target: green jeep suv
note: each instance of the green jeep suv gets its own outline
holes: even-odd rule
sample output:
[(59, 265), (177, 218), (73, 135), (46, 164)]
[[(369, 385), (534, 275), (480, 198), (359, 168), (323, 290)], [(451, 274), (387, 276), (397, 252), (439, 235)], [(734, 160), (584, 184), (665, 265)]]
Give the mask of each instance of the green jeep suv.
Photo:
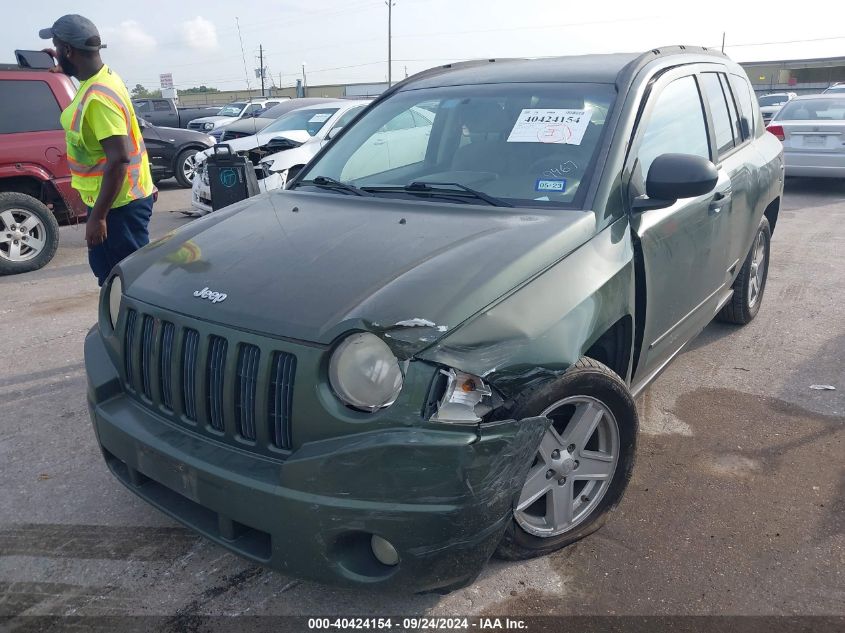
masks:
[(634, 399), (714, 317), (733, 323), (748, 324), (760, 308), (783, 185), (782, 144), (766, 131), (744, 70), (724, 56), (698, 48), (673, 47), (640, 54), (597, 55), (535, 60), (490, 60), (450, 65), (423, 72), (390, 88), (337, 136), (282, 190), (259, 195), (210, 215), (158, 240), (118, 265), (103, 290), (98, 323), (85, 341), (89, 404), (96, 437), (111, 472), (130, 490), (170, 516), (234, 552), (287, 574), (326, 582), (418, 591), (447, 590), (472, 582), (491, 555), (515, 560), (550, 553), (598, 529), (622, 496), (634, 465), (638, 420)]

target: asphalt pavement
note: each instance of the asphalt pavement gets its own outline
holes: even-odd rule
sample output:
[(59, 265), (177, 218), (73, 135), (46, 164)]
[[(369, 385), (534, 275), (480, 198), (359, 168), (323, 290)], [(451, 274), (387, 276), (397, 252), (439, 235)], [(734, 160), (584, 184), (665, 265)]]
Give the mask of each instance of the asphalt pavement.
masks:
[[(100, 615), (145, 614), (166, 616), (164, 630), (184, 630), (197, 615), (214, 614), (370, 614), (592, 614), (845, 615), (845, 292), (845, 182), (790, 179), (773, 240), (769, 280), (758, 318), (745, 328), (712, 323), (639, 399), (643, 425), (637, 465), (625, 499), (602, 530), (553, 556), (517, 563), (491, 562), (474, 585), (447, 595), (386, 595), (360, 590), (344, 590), (301, 581), (254, 566), (186, 530), (128, 492), (110, 475), (97, 448), (86, 409), (82, 344), (96, 314), (98, 288), (86, 262), (83, 227), (62, 227), (60, 248), (53, 262), (41, 271), (0, 279), (0, 404), (0, 615)], [(193, 220), (178, 212), (189, 206), (190, 192), (165, 183), (150, 226), (154, 237)], [(832, 385), (836, 390), (813, 390), (810, 385)]]

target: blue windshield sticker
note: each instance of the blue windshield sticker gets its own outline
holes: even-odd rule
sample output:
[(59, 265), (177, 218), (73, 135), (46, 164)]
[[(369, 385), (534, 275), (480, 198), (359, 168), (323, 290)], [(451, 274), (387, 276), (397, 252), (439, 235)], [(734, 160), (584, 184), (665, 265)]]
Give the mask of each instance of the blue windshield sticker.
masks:
[(566, 192), (566, 179), (537, 179), (535, 187), (536, 191), (560, 193)]

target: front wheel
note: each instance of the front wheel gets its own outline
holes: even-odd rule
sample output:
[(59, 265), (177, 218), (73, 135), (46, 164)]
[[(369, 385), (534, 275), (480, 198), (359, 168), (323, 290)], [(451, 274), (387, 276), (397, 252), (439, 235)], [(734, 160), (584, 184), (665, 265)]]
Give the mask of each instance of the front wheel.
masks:
[(176, 160), (175, 177), (180, 187), (185, 188), (191, 188), (194, 176), (196, 175), (197, 167), (196, 155), (199, 151), (196, 149), (186, 149), (179, 154)]
[(623, 379), (602, 364), (585, 356), (557, 379), (538, 386), (519, 396), (511, 415), (516, 419), (541, 415), (550, 418), (552, 423), (542, 439), (514, 508), (513, 517), (496, 551), (498, 557), (510, 560), (530, 558), (550, 553), (574, 542), (595, 531), (606, 521), (608, 513), (621, 499), (633, 470), (638, 422), (636, 407)]
[(770, 256), (771, 234), (769, 222), (765, 216), (760, 221), (752, 246), (742, 267), (733, 284), (733, 296), (717, 315), (717, 320), (730, 323), (745, 325), (755, 318), (760, 308), (766, 284)]
[(58, 247), (59, 233), (57, 221), (53, 214), (42, 202), (31, 196), (15, 192), (0, 193), (0, 275), (7, 275), (33, 271), (39, 269), (48, 263), (54, 256)]

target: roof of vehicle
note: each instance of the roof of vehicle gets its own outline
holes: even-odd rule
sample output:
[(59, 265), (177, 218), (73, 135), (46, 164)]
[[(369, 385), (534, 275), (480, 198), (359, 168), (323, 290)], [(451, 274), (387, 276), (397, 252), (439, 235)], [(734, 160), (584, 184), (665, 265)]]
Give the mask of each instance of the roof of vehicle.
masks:
[(841, 100), (845, 95), (833, 93), (818, 93), (820, 94), (801, 95), (792, 100), (795, 101), (799, 100), (803, 101), (805, 100), (822, 99), (837, 99)]
[(480, 60), (450, 64), (419, 73), (397, 84), (397, 89), (408, 88), (422, 88), (468, 84), (499, 83), (569, 82), (578, 83), (616, 83), (623, 71), (647, 64), (657, 59), (665, 59), (668, 64), (671, 57), (680, 58), (686, 57), (693, 63), (692, 56), (716, 57), (719, 61), (726, 62), (730, 61), (724, 54), (701, 47), (685, 46), (668, 46), (640, 53), (626, 53), (579, 55), (548, 58), (520, 59), (498, 59)]
[(299, 110), (304, 110), (323, 109), (327, 107), (336, 107), (362, 105), (366, 105), (371, 102), (368, 100), (360, 100), (336, 99), (326, 103), (308, 105), (296, 109)]
[(275, 119), (292, 110), (315, 104), (337, 101), (335, 98), (322, 98), (312, 97), (310, 98), (305, 98), (287, 99), (276, 105), (264, 111), (258, 118), (268, 118)]

